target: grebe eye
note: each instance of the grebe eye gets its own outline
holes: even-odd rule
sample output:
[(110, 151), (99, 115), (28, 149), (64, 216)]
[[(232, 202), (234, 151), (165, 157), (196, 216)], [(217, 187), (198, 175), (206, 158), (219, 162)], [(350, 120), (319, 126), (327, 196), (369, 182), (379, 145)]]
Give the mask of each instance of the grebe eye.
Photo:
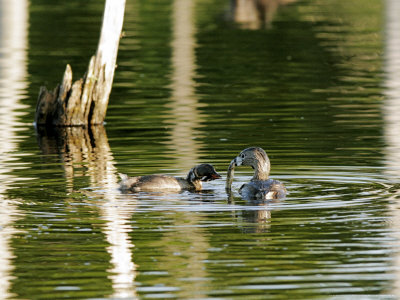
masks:
[(246, 156), (243, 154), (241, 154), (241, 158), (244, 158)]

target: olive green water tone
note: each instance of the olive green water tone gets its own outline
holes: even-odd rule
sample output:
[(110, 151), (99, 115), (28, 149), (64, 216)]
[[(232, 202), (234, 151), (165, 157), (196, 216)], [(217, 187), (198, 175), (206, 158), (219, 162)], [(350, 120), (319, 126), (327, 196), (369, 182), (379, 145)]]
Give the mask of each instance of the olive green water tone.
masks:
[[(82, 77), (98, 42), (104, 1), (0, 0), (0, 299), (354, 299), (400, 299), (400, 134), (400, 45), (398, 35), (400, 8), (397, 0), (265, 1), (257, 15), (249, 1), (195, 0), (128, 1), (112, 91), (104, 126), (59, 128), (34, 127), (33, 123), (36, 102), (40, 86), (54, 87), (60, 81), (67, 63), (74, 67), (74, 79)], [(270, 177), (285, 185), (287, 193), (285, 200), (246, 200), (238, 193), (241, 185), (250, 181), (255, 170), (245, 165), (236, 166), (230, 194), (225, 189), (227, 171), (231, 161), (243, 150), (253, 146), (265, 149), (271, 164)], [(210, 163), (223, 178), (202, 182), (202, 191), (120, 193), (118, 173), (136, 176), (159, 174), (185, 178), (193, 166)]]

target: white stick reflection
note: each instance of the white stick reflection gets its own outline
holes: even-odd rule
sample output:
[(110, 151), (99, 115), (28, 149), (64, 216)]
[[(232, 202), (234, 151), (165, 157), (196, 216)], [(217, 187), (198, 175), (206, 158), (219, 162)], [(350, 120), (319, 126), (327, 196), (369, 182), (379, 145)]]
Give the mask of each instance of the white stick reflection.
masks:
[(202, 119), (199, 109), (201, 107), (195, 94), (195, 84), (194, 80), (195, 74), (195, 43), (194, 11), (195, 1), (181, 0), (175, 0), (173, 4), (173, 35), (171, 47), (172, 47), (172, 67), (173, 67), (171, 88), (172, 92), (171, 102), (166, 106), (171, 109), (170, 116), (167, 121), (171, 126), (171, 140), (167, 146), (173, 151), (176, 161), (176, 165), (185, 170), (189, 170), (197, 162), (200, 145), (194, 138), (202, 137), (199, 128), (201, 127)]
[[(383, 107), (384, 111), (384, 120), (385, 122), (384, 133), (387, 146), (385, 150), (385, 154), (386, 172), (393, 181), (399, 183), (400, 181), (400, 33), (400, 1), (396, 0), (386, 0), (386, 28), (385, 63), (386, 85), (386, 99)], [(393, 216), (391, 223), (397, 239), (400, 240), (400, 212), (399, 207), (400, 194), (398, 191), (393, 197), (391, 208)], [(392, 293), (397, 296), (400, 296), (400, 256), (398, 252), (394, 260), (396, 270)]]
[(19, 101), (23, 92), (26, 90), (26, 53), (28, 21), (28, 4), (26, 0), (2, 0), (0, 3), (0, 130), (2, 133), (0, 136), (0, 299), (8, 299), (16, 296), (10, 293), (12, 274), (14, 268), (12, 260), (14, 256), (10, 243), (12, 236), (18, 231), (12, 226), (21, 213), (18, 209), (16, 202), (7, 198), (6, 193), (9, 185), (17, 179), (10, 175), (13, 171), (10, 162), (14, 159), (12, 152), (17, 150), (17, 137), (19, 110), (24, 107)]
[(112, 274), (108, 277), (112, 280), (114, 293), (112, 297), (119, 298), (137, 299), (137, 296), (135, 284), (136, 272), (136, 266), (133, 261), (132, 250), (134, 246), (131, 241), (129, 234), (132, 230), (130, 222), (136, 203), (132, 203), (132, 198), (129, 202), (126, 199), (118, 200), (113, 193), (105, 193), (104, 195), (107, 200), (101, 209), (103, 218), (107, 221), (105, 232), (107, 239), (110, 245), (107, 249), (111, 257), (111, 263), (113, 267), (107, 270)]
[[(186, 172), (198, 162), (202, 142), (194, 139), (203, 137), (200, 130), (203, 120), (200, 110), (201, 106), (196, 96), (195, 87), (196, 68), (195, 49), (196, 44), (195, 35), (195, 18), (194, 14), (196, 1), (190, 0), (174, 0), (173, 5), (173, 31), (171, 47), (172, 51), (172, 67), (171, 82), (172, 95), (170, 105), (170, 116), (167, 121), (171, 126), (171, 139), (168, 145), (174, 155), (174, 166)], [(174, 271), (174, 277), (179, 279), (177, 298), (191, 298), (194, 294), (198, 298), (203, 298), (207, 296), (208, 285), (206, 280), (208, 276), (204, 261), (208, 258), (207, 250), (210, 246), (203, 229), (198, 226), (202, 221), (198, 214), (188, 212), (182, 213), (174, 212), (174, 218), (175, 230), (164, 234), (161, 241), (167, 254), (160, 258), (160, 265)], [(178, 284), (174, 280), (172, 284)]]
[[(136, 203), (134, 199), (126, 199), (119, 197), (117, 172), (114, 164), (105, 129), (103, 126), (92, 126), (90, 135), (87, 128), (76, 127), (60, 129), (59, 136), (64, 137), (65, 149), (61, 149), (62, 157), (64, 164), (67, 181), (70, 185), (70, 190), (73, 191), (73, 181), (76, 176), (89, 175), (90, 181), (90, 186), (95, 187), (100, 190), (94, 194), (95, 199), (102, 198), (102, 202), (95, 202), (99, 205), (101, 218), (106, 221), (103, 231), (109, 244), (106, 251), (110, 254), (112, 267), (107, 271), (110, 273), (109, 277), (112, 282), (113, 292), (112, 297), (122, 299), (137, 299), (135, 283), (136, 273), (136, 266), (133, 262), (132, 250), (134, 246), (131, 241), (129, 234), (132, 230), (130, 223), (131, 219), (136, 207)], [(75, 172), (76, 165), (81, 166), (87, 166), (87, 174), (81, 171)], [(42, 136), (42, 140), (46, 140), (46, 136)], [(42, 141), (42, 147), (47, 144)]]
[(117, 171), (113, 163), (113, 159), (104, 128), (102, 126), (94, 128), (94, 137), (97, 147), (95, 150), (96, 158), (91, 160), (89, 164), (89, 174), (93, 185), (97, 185), (103, 189), (103, 196), (105, 200), (101, 208), (101, 212), (103, 219), (107, 221), (104, 232), (110, 245), (107, 249), (111, 257), (112, 268), (108, 270), (111, 274), (109, 277), (111, 279), (114, 292), (113, 297), (121, 299), (137, 299), (135, 283), (136, 273), (136, 266), (133, 261), (132, 250), (134, 246), (131, 241), (129, 234), (132, 230), (130, 223), (132, 216), (136, 207), (136, 203), (134, 199), (130, 199), (118, 198), (116, 190), (118, 185)]

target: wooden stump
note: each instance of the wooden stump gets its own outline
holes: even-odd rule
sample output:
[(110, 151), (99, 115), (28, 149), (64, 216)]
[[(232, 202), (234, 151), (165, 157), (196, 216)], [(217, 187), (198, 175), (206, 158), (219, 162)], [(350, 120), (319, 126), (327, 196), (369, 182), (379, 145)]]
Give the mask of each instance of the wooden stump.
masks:
[(41, 87), (36, 108), (35, 123), (39, 125), (66, 126), (84, 126), (90, 124), (103, 124), (106, 113), (113, 80), (120, 37), (121, 36), (125, 7), (125, 0), (106, 0), (101, 33), (96, 55), (91, 58), (88, 69), (84, 77), (74, 82), (72, 80), (73, 76), (71, 67), (67, 64), (62, 81), (53, 91), (48, 91), (46, 87)]

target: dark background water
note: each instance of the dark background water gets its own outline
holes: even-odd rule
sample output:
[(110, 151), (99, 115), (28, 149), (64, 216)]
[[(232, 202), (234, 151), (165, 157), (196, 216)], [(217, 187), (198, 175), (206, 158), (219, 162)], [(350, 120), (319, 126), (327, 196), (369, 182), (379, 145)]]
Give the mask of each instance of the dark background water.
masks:
[[(241, 9), (229, 1), (199, 0), (127, 1), (123, 38), (120, 45), (117, 68), (105, 126), (86, 129), (35, 130), (33, 123), (37, 95), (41, 84), (53, 89), (61, 79), (66, 63), (71, 64), (76, 78), (82, 76), (97, 45), (104, 2), (100, 1), (11, 1), (0, 0), (0, 285), (0, 293), (4, 299), (117, 298), (241, 299), (346, 298), (357, 295), (362, 298), (396, 299), (400, 293), (398, 242), (400, 224), (397, 201), (400, 180), (399, 99), (399, 44), (396, 0), (271, 1), (267, 20), (238, 20)], [(121, 195), (117, 188), (118, 172), (134, 175), (161, 173), (184, 176), (191, 167), (201, 162), (212, 163), (223, 176), (230, 162), (242, 149), (255, 145), (265, 148), (272, 162), (272, 177), (284, 181), (289, 192), (288, 199), (273, 203), (244, 202), (236, 191), (251, 175), (251, 169), (237, 168), (232, 199), (225, 194), (224, 180), (207, 183), (202, 193)]]

